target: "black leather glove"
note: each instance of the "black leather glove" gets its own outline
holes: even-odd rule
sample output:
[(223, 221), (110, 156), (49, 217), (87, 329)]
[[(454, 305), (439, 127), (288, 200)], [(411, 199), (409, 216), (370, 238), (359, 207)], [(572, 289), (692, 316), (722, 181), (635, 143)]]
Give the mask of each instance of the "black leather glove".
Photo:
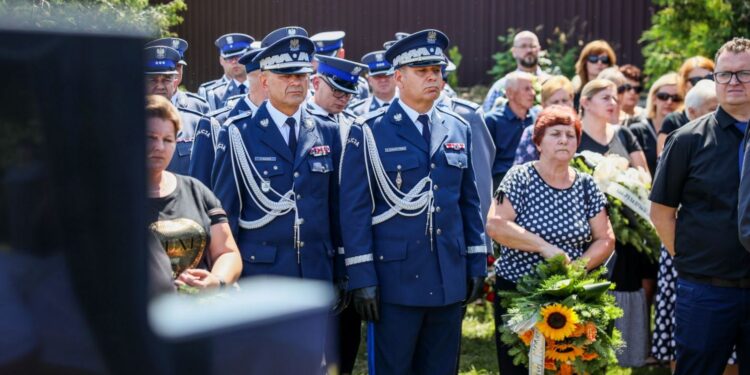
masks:
[(339, 314), (350, 304), (352, 296), (352, 292), (347, 290), (347, 280), (342, 280), (335, 283), (336, 298), (336, 302), (331, 311), (335, 314)]
[(484, 277), (472, 277), (467, 280), (467, 297), (464, 303), (464, 307), (471, 303), (480, 298), (483, 291), (484, 281)]
[(379, 319), (379, 295), (377, 286), (372, 286), (353, 290), (353, 301), (355, 309), (362, 319), (368, 321), (377, 322)]

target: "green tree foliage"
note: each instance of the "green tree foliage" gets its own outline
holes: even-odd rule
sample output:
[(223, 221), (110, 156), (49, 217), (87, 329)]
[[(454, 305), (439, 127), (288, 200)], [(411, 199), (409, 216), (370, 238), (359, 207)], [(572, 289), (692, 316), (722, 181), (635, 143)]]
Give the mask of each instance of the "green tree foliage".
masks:
[(0, 17), (11, 21), (18, 26), (33, 28), (53, 28), (97, 32), (107, 32), (132, 31), (149, 34), (155, 37), (173, 35), (168, 29), (183, 22), (180, 12), (185, 11), (187, 7), (184, 0), (173, 0), (151, 6), (147, 0), (0, 0)]
[(458, 87), (459, 82), (457, 73), (462, 59), (462, 55), (459, 51), (459, 47), (457, 45), (448, 49), (448, 55), (449, 59), (453, 62), (456, 67), (456, 70), (448, 75), (448, 84), (454, 88)]
[(643, 51), (645, 59), (644, 73), (651, 77), (658, 77), (670, 71), (677, 70), (685, 59), (698, 54), (712, 59), (719, 47), (734, 36), (750, 37), (750, 3), (746, 0), (653, 0), (654, 4), (661, 9), (652, 16), (652, 26), (643, 33), (639, 43), (645, 44)]

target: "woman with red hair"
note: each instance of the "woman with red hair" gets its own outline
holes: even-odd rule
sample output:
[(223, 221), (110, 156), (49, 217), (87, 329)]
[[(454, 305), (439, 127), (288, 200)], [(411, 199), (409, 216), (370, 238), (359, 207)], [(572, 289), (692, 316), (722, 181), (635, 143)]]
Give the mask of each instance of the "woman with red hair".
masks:
[[(501, 255), (495, 264), (496, 276), (496, 291), (514, 290), (519, 278), (529, 273), (543, 260), (561, 254), (567, 259), (586, 258), (588, 262), (587, 268), (592, 269), (602, 264), (613, 252), (615, 239), (605, 208), (607, 200), (597, 187), (591, 176), (577, 171), (569, 166), (582, 138), (581, 122), (572, 108), (554, 105), (542, 110), (534, 126), (533, 140), (539, 152), (539, 160), (512, 167), (505, 176), (495, 194), (495, 198), (488, 217), (487, 232), (500, 246)], [(497, 354), (501, 373), (507, 375), (528, 373), (528, 369), (514, 365), (508, 353), (509, 348), (501, 343), (496, 331)], [(502, 324), (502, 317), (506, 312), (502, 307), (499, 297), (493, 301), (496, 324)]]

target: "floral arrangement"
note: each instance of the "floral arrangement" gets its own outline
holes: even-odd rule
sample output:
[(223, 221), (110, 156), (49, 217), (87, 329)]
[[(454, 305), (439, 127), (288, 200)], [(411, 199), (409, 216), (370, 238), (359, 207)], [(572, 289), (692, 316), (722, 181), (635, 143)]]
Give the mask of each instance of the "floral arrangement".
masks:
[(519, 279), (516, 291), (499, 292), (502, 304), (509, 312), (503, 317), (504, 323), (500, 328), (501, 340), (510, 347), (509, 353), (515, 365), (524, 365), (530, 368), (532, 374), (602, 374), (606, 372), (606, 367), (617, 362), (615, 351), (623, 345), (619, 331), (614, 328), (613, 320), (622, 317), (623, 312), (615, 303), (615, 298), (607, 292), (614, 286), (602, 276), (607, 270), (603, 267), (588, 273), (585, 268), (587, 260), (582, 258), (566, 265), (563, 256), (556, 256), (538, 265), (535, 271)]
[(650, 203), (648, 197), (651, 187), (651, 177), (647, 172), (639, 168), (631, 168), (627, 159), (617, 155), (603, 155), (588, 151), (583, 151), (572, 159), (571, 166), (578, 171), (592, 175), (600, 190), (605, 193), (608, 200), (608, 214), (617, 241), (623, 244), (630, 245), (638, 251), (646, 254), (652, 262), (658, 261), (661, 242), (649, 217)]

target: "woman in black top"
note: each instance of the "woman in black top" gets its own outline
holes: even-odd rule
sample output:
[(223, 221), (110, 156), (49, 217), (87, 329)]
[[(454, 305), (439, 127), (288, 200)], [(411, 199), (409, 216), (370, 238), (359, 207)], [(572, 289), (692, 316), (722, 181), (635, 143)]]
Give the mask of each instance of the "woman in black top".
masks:
[(180, 126), (180, 117), (176, 110), (168, 100), (160, 96), (148, 96), (146, 109), (147, 127), (147, 159), (150, 229), (162, 245), (169, 256), (172, 269), (172, 275), (177, 285), (186, 285), (200, 289), (220, 287), (233, 283), (239, 278), (242, 267), (241, 257), (227, 222), (226, 214), (218, 200), (210, 190), (197, 180), (165, 171), (175, 151), (176, 135)]
[[(615, 326), (623, 333), (623, 338), (627, 343), (627, 348), (618, 353), (618, 361), (622, 367), (639, 367), (644, 365), (648, 348), (648, 323), (647, 298), (644, 279), (656, 278), (656, 267), (650, 263), (646, 256), (631, 247), (617, 242), (615, 248), (614, 266), (608, 265), (612, 270), (611, 280), (616, 284), (614, 294), (618, 304), (624, 311), (624, 317), (615, 321)], [(615, 154), (628, 159), (631, 167), (639, 167), (648, 171), (645, 155), (633, 134), (625, 127), (608, 123), (618, 109), (616, 102), (617, 93), (616, 86), (611, 80), (596, 79), (586, 84), (581, 93), (581, 107), (583, 114), (583, 136), (577, 151), (591, 151), (603, 154)]]
[(684, 98), (678, 92), (677, 86), (678, 80), (678, 75), (673, 72), (662, 76), (654, 82), (648, 94), (645, 119), (630, 125), (629, 129), (637, 138), (645, 154), (652, 177), (655, 172), (658, 154), (657, 151), (658, 134), (660, 133), (666, 116), (672, 113), (681, 106)]

